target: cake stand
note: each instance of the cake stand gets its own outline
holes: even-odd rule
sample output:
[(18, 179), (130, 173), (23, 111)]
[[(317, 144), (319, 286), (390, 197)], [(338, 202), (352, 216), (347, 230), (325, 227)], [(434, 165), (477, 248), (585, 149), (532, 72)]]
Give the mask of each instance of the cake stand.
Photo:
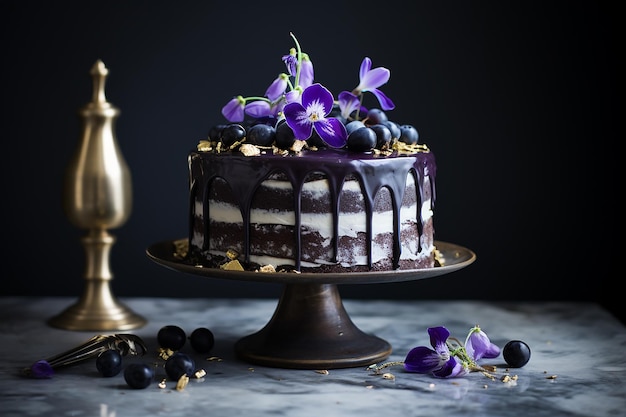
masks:
[(324, 273), (267, 273), (248, 271), (233, 271), (214, 268), (198, 267), (176, 256), (176, 247), (187, 239), (156, 242), (146, 250), (148, 257), (158, 264), (177, 271), (206, 277), (269, 283), (283, 283), (284, 287), (274, 314), (266, 325), (257, 332), (242, 338), (235, 343), (235, 353), (241, 359), (247, 362), (270, 367), (321, 370), (364, 366), (379, 362), (389, 357), (392, 351), (391, 345), (381, 338), (362, 332), (352, 321), (344, 307), (337, 285), (342, 284), (386, 283), (418, 280), (444, 275), (468, 266), (477, 258), (474, 252), (459, 245), (438, 241), (434, 243), (445, 260), (444, 266), (424, 269), (376, 272)]

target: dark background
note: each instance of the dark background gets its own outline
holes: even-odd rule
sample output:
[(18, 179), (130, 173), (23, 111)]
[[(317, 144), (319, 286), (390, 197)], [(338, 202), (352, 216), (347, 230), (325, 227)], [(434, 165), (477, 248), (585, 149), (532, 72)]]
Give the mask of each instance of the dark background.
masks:
[(113, 292), (118, 296), (224, 297), (278, 297), (282, 286), (199, 277), (172, 271), (150, 261), (144, 251), (153, 243), (187, 236), (187, 154), (215, 123), (223, 122), (219, 109), (235, 94), (260, 95), (284, 67), (280, 59), (293, 45), (289, 32), (294, 32), (315, 65), (316, 79), (336, 94), (358, 84), (358, 68), (364, 56), (391, 70), (391, 80), (382, 89), (398, 106), (389, 116), (394, 120), (415, 125), (437, 158), (436, 238), (471, 248), (477, 255), (476, 263), (447, 276), (411, 282), (339, 286), (343, 298), (535, 300), (579, 300), (600, 302), (617, 315), (620, 303), (613, 301), (619, 276), (609, 280), (622, 245), (613, 242), (618, 226), (616, 195), (618, 147), (623, 136), (617, 125), (617, 56), (624, 51), (617, 32), (617, 10), (598, 2), (490, 1), (337, 1), (331, 2), (135, 1), (38, 2), (5, 0), (2, 4), (2, 157), (4, 239), (2, 295), (81, 295), (83, 287), (84, 253), (79, 238), (87, 232), (71, 225), (62, 210), (62, 176), (82, 132), (78, 110), (92, 99), (90, 68), (100, 58), (110, 70), (106, 86), (107, 99), (122, 111), (114, 130), (133, 177), (133, 214), (122, 227), (110, 231), (118, 238), (111, 254)]

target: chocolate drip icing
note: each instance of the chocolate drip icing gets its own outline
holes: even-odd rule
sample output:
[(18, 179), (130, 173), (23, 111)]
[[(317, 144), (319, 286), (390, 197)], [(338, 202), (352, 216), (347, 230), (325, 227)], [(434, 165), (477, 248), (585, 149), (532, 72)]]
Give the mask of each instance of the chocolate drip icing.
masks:
[[(194, 204), (200, 192), (203, 203), (204, 233), (204, 249), (208, 248), (210, 230), (208, 197), (212, 183), (219, 176), (229, 185), (241, 211), (244, 229), (245, 263), (250, 262), (250, 218), (251, 204), (259, 185), (273, 174), (282, 173), (290, 182), (293, 188), (295, 221), (294, 261), (296, 270), (300, 270), (301, 258), (301, 223), (300, 206), (302, 187), (311, 173), (322, 173), (328, 181), (333, 217), (333, 262), (337, 260), (338, 246), (339, 202), (340, 194), (344, 181), (350, 176), (355, 176), (360, 181), (366, 208), (366, 230), (368, 243), (372, 241), (372, 221), (375, 196), (381, 188), (387, 187), (391, 195), (394, 215), (393, 264), (394, 270), (398, 267), (400, 256), (400, 211), (404, 195), (407, 175), (413, 174), (418, 192), (417, 205), (418, 233), (422, 234), (421, 204), (424, 193), (424, 177), (430, 177), (431, 208), (435, 199), (435, 180), (436, 168), (434, 156), (431, 152), (421, 152), (410, 155), (379, 156), (372, 154), (356, 153), (335, 149), (324, 149), (315, 151), (304, 151), (297, 155), (284, 156), (269, 154), (247, 157), (237, 152), (213, 153), (192, 151), (189, 156), (190, 188), (190, 237), (193, 232)], [(368, 267), (372, 269), (372, 248), (368, 246)]]

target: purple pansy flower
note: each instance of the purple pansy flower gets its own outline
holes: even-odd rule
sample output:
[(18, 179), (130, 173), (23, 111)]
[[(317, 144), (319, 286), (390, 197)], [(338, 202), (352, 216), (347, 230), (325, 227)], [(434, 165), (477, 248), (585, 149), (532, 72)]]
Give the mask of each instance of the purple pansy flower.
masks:
[(404, 362), (404, 369), (409, 372), (424, 373), (429, 373), (436, 377), (443, 378), (461, 377), (465, 375), (470, 371), (462, 361), (457, 361), (448, 348), (447, 342), (450, 332), (444, 326), (428, 328), (432, 349), (425, 346), (421, 346), (411, 349), (407, 355)]
[(345, 145), (347, 136), (347, 132), (345, 126), (337, 119), (333, 117), (327, 117), (332, 110), (334, 99), (331, 92), (319, 83), (315, 83), (306, 88), (302, 93), (301, 102), (293, 102), (286, 105), (283, 110), (286, 121), (289, 126), (293, 131), (296, 139), (301, 140), (306, 140), (310, 138), (314, 129), (323, 141), (328, 145), (332, 147), (341, 147)]
[(365, 57), (360, 67), (360, 71), (359, 75), (360, 79), (360, 83), (353, 91), (354, 94), (359, 95), (363, 92), (370, 92), (376, 96), (383, 110), (391, 110), (395, 108), (395, 104), (381, 91), (377, 88), (388, 82), (390, 76), (390, 72), (387, 68), (379, 67), (372, 69), (371, 70), (372, 62), (369, 57)]

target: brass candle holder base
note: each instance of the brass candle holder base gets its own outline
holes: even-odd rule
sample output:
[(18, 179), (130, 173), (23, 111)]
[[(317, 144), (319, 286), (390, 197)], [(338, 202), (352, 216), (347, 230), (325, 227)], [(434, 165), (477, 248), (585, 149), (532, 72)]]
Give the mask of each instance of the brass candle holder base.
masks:
[(138, 328), (143, 326), (147, 323), (146, 319), (136, 313), (112, 296), (107, 281), (94, 281), (88, 286), (84, 295), (75, 303), (57, 315), (47, 320), (50, 326), (67, 330), (80, 331), (124, 331)]
[(58, 315), (49, 319), (48, 324), (54, 327), (70, 330), (85, 331), (123, 331), (140, 327), (147, 323), (146, 319), (132, 311), (116, 299), (110, 290), (110, 283), (112, 276), (109, 266), (109, 254), (115, 238), (105, 230), (94, 230), (81, 239), (85, 249), (87, 262), (85, 277), (86, 286), (84, 292), (79, 300)]

